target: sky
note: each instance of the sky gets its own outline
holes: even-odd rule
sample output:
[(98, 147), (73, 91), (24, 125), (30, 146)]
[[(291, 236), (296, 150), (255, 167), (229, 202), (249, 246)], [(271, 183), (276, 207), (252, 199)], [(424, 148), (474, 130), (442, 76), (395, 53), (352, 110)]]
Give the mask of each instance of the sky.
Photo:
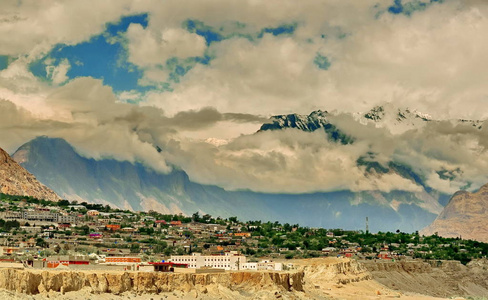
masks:
[[(464, 187), (477, 188), (488, 181), (487, 126), (482, 126), (488, 115), (488, 71), (488, 38), (488, 2), (480, 0), (308, 0), (297, 1), (213, 0), (200, 1), (178, 0), (108, 0), (62, 1), (40, 0), (0, 1), (0, 146), (11, 153), (24, 143), (39, 135), (64, 138), (84, 156), (100, 159), (107, 157), (141, 163), (160, 172), (169, 172), (174, 168), (183, 168), (195, 182), (215, 184), (230, 190), (245, 189), (263, 192), (283, 192), (298, 193), (339, 190), (397, 190), (420, 191), (418, 184), (394, 174), (367, 176), (356, 160), (373, 152), (380, 164), (397, 161), (407, 164), (424, 177), (430, 186), (449, 194)], [(338, 128), (355, 137), (355, 143), (346, 145), (330, 142), (323, 132), (305, 133), (294, 130), (255, 133), (273, 115), (296, 113), (307, 115), (315, 110), (326, 110)], [(380, 104), (394, 115), (399, 108), (424, 113), (438, 122), (403, 128), (393, 118), (380, 124), (371, 124), (358, 117)], [(451, 122), (459, 119), (480, 120), (479, 126)]]

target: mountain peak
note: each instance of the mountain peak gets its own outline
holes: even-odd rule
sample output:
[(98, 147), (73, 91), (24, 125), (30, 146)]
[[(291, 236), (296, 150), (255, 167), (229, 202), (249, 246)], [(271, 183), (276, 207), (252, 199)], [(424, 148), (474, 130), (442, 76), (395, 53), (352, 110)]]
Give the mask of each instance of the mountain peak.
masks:
[(389, 104), (382, 106), (377, 106), (373, 108), (362, 116), (367, 119), (371, 120), (375, 122), (384, 121), (391, 121), (402, 122), (411, 120), (418, 119), (425, 122), (433, 120), (430, 115), (420, 112), (416, 110), (412, 110), (408, 108), (396, 108)]
[(259, 131), (273, 130), (277, 130), (287, 128), (295, 128), (300, 130), (305, 131), (311, 132), (323, 127), (330, 122), (327, 121), (327, 112), (322, 111), (318, 110), (313, 112), (309, 115), (292, 114), (271, 116), (269, 123), (266, 123), (262, 125)]
[(280, 130), (289, 128), (296, 129), (307, 132), (313, 132), (319, 129), (323, 129), (331, 141), (338, 142), (345, 144), (349, 144), (353, 142), (353, 138), (340, 131), (335, 125), (329, 122), (328, 117), (329, 113), (326, 111), (317, 110), (307, 115), (293, 114), (283, 115), (279, 115), (271, 117), (269, 122), (262, 125), (258, 132), (273, 130)]

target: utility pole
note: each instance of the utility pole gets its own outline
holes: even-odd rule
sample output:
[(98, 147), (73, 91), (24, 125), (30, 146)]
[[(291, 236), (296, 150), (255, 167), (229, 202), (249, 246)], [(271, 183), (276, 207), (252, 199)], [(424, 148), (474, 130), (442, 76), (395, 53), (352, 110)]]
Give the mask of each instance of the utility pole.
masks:
[(370, 218), (366, 217), (366, 234), (370, 233), (369, 232), (369, 219)]

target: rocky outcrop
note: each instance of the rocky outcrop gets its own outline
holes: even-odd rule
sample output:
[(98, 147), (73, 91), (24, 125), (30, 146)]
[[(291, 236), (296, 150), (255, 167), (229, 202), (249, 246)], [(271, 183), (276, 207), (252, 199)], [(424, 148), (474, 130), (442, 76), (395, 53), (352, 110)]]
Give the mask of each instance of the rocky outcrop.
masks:
[(33, 295), (41, 293), (56, 292), (64, 293), (73, 291), (86, 290), (94, 294), (104, 293), (121, 294), (127, 292), (142, 294), (156, 294), (168, 292), (177, 292), (188, 293), (192, 291), (198, 293), (206, 293), (209, 288), (217, 286), (234, 291), (241, 291), (249, 293), (265, 290), (280, 291), (284, 292), (291, 291), (303, 291), (303, 272), (239, 272), (204, 274), (189, 274), (142, 272), (104, 272), (60, 271), (46, 271), (1, 269), (0, 274), (0, 288), (19, 293)]
[(464, 191), (460, 191), (454, 194), (449, 202), (432, 224), (420, 231), (421, 234), (428, 235), (437, 234), (444, 237), (461, 237), (464, 239), (471, 239), (483, 242), (488, 242), (488, 184), (482, 187), (475, 193), (471, 193)]
[(305, 282), (318, 286), (324, 286), (332, 284), (347, 284), (353, 282), (357, 282), (372, 279), (371, 273), (360, 263), (355, 260), (347, 259), (334, 259), (326, 258), (324, 259), (318, 258), (316, 259), (299, 261), (295, 264), (298, 266), (298, 270), (303, 271)]
[(4, 150), (0, 148), (0, 192), (4, 194), (30, 196), (40, 199), (55, 201), (60, 200), (60, 197), (50, 189), (42, 184), (30, 173), (13, 160)]

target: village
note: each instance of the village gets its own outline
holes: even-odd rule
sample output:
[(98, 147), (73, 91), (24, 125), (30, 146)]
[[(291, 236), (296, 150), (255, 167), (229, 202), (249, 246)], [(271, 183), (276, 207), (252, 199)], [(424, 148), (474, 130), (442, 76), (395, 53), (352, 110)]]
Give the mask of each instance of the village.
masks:
[(0, 198), (0, 258), (3, 263), (21, 263), (24, 267), (43, 268), (110, 269), (134, 271), (189, 272), (217, 272), (245, 270), (264, 270), (281, 271), (293, 268), (293, 258), (306, 258), (326, 256), (354, 258), (364, 260), (456, 259), (464, 263), (487, 255), (488, 244), (457, 239), (445, 239), (435, 236), (428, 237), (398, 232), (372, 234), (368, 232), (333, 230), (302, 227), (295, 225), (256, 221), (241, 222), (235, 217), (224, 219), (195, 213), (191, 216), (161, 214), (153, 211), (145, 212), (124, 211), (99, 204), (78, 203), (65, 200), (53, 202), (26, 197), (7, 196), (2, 194)]

